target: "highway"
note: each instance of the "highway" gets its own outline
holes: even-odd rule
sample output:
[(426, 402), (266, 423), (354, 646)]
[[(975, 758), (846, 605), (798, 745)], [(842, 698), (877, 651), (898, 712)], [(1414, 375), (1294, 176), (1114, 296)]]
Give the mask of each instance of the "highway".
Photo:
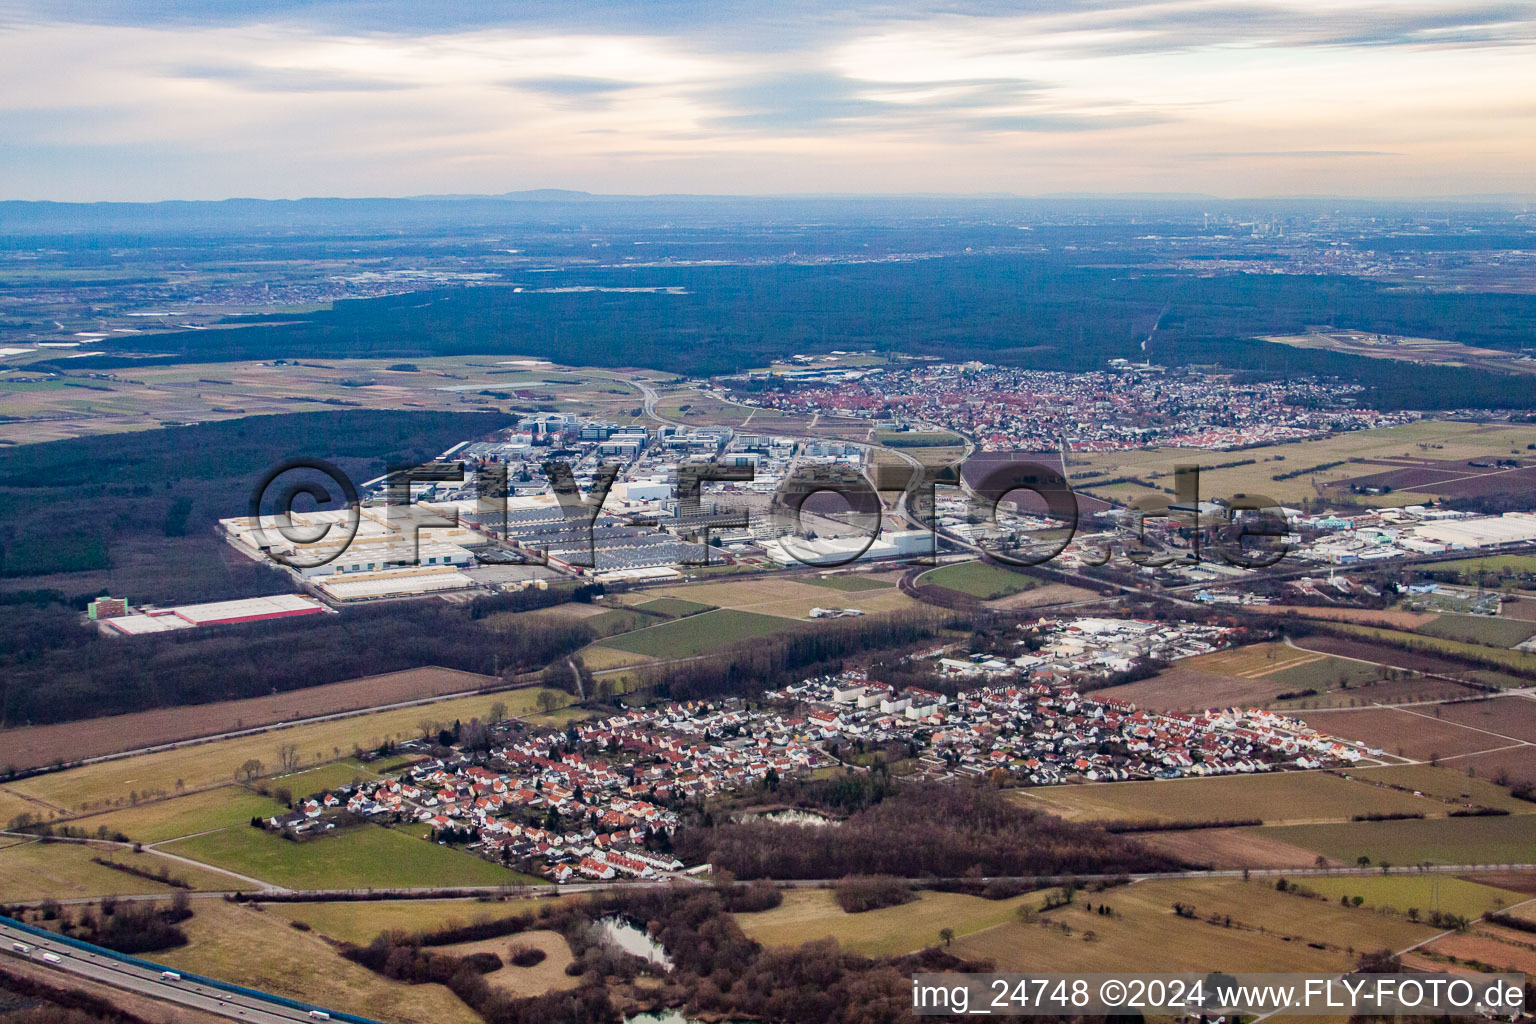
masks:
[[(188, 980), (169, 980), (162, 977), (159, 971), (122, 962), (107, 956), (87, 952), (65, 943), (40, 938), (0, 921), (0, 953), (87, 978), (103, 984), (237, 1020), (271, 1024), (299, 1021), (314, 1024), (315, 1019), (306, 1012), (248, 995), (230, 992)], [(19, 943), (31, 950), (25, 954), (15, 947)]]

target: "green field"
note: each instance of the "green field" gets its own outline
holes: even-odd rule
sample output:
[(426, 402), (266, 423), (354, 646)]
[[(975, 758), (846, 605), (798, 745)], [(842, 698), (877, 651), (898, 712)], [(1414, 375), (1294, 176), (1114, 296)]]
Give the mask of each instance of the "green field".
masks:
[(689, 616), (713, 610), (715, 606), (678, 598), (662, 597), (635, 606), (638, 611), (674, 618)]
[(592, 629), (601, 637), (605, 637), (641, 629), (664, 621), (665, 616), (638, 609), (610, 609), (581, 620), (582, 624)]
[(389, 888), (440, 885), (515, 885), (537, 881), (462, 852), (429, 842), (415, 834), (369, 825), (303, 842), (292, 842), (244, 824), (172, 843), (161, 848), (167, 851), (289, 888)]
[[(137, 842), (154, 843), (248, 822), (253, 815), (270, 816), (284, 810), (278, 802), (237, 786), (232, 785), (79, 819), (70, 824), (91, 832), (104, 827), (111, 833), (121, 832)], [(295, 795), (314, 791), (294, 785)]]
[(1443, 614), (1434, 620), (1418, 627), (1417, 632), (1431, 636), (1501, 648), (1509, 648), (1523, 642), (1536, 633), (1536, 622), (1485, 616)]
[(1346, 864), (1354, 864), (1360, 856), (1370, 857), (1374, 864), (1410, 865), (1426, 861), (1441, 864), (1485, 864), (1528, 863), (1536, 861), (1536, 814), (1493, 817), (1439, 818), (1313, 825), (1269, 826), (1250, 831), (1317, 852)]
[(1508, 790), (1486, 779), (1467, 776), (1463, 771), (1425, 764), (1367, 768), (1351, 768), (1348, 773), (1355, 778), (1405, 788), (1463, 805), (1467, 804), (1511, 811), (1516, 814), (1536, 813), (1536, 804), (1513, 797)]
[(892, 448), (936, 448), (964, 446), (965, 442), (963, 438), (947, 431), (922, 432), (918, 431), (896, 431), (882, 430), (875, 433), (875, 443)]
[(800, 578), (799, 582), (825, 587), (844, 592), (862, 592), (874, 590), (888, 589), (894, 585), (889, 582), (856, 575), (840, 575), (836, 576), (816, 576)]
[(1040, 585), (1038, 580), (1015, 571), (979, 561), (970, 561), (943, 566), (922, 574), (917, 581), (918, 585), (930, 585), (947, 589), (985, 600), (1000, 598), (1032, 589)]
[(1264, 676), (1265, 681), (1276, 685), (1282, 691), (1298, 692), (1307, 689), (1314, 689), (1323, 692), (1338, 688), (1343, 684), (1347, 686), (1360, 685), (1383, 677), (1389, 671), (1373, 665), (1347, 659), (1329, 656), (1322, 659), (1294, 665)]
[(1467, 574), (1473, 577), (1480, 572), (1487, 572), (1498, 576), (1536, 574), (1536, 556), (1524, 555), (1492, 555), (1439, 562), (1427, 568), (1432, 572), (1436, 573), (1447, 570)]
[(1513, 892), (1453, 877), (1434, 875), (1402, 876), (1378, 876), (1368, 876), (1301, 879), (1302, 886), (1336, 902), (1341, 897), (1363, 897), (1365, 907), (1406, 913), (1410, 908), (1418, 909), (1425, 918), (1435, 909), (1474, 919), (1483, 915), (1529, 898)]
[(110, 859), (156, 875), (163, 867), (171, 877), (182, 880), (198, 889), (215, 891), (229, 889), (234, 881), (227, 876), (176, 862), (148, 852), (135, 853), (125, 848), (93, 848), (82, 844), (29, 842), (0, 851), (0, 901), (78, 898), (107, 895), (158, 893), (173, 894), (176, 890), (168, 885), (94, 863), (92, 857)]
[(795, 621), (781, 617), (729, 609), (717, 609), (601, 641), (602, 646), (650, 656), (667, 658), (688, 657), (711, 652), (749, 640), (772, 635), (792, 627)]
[(1046, 810), (1072, 820), (1116, 820), (1174, 822), (1257, 819), (1267, 822), (1337, 820), (1364, 813), (1409, 813), (1440, 814), (1449, 809), (1444, 803), (1319, 772), (1286, 772), (1257, 775), (1040, 787), (1014, 791), (1022, 806)]

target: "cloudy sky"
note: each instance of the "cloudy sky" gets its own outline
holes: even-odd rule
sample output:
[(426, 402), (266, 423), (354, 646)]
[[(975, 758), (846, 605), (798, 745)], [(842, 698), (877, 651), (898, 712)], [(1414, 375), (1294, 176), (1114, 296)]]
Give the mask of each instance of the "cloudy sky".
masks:
[(74, 200), (492, 193), (546, 187), (623, 193), (1006, 192), (1202, 192), (1227, 196), (1300, 194), (1389, 195), (1536, 193), (1536, 3), (1433, 0), (1054, 0), (825, 3), (821, 0), (600, 0), (587, 2), (196, 0), (0, 0), (0, 198)]

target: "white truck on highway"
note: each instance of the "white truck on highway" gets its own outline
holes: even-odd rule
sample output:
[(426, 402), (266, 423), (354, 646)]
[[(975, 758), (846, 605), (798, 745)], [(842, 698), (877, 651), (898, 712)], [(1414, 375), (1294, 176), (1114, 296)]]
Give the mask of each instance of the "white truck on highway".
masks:
[(13, 942), (12, 947), (14, 951), (24, 954), (30, 954), (32, 951), (32, 947), (22, 942)]
[(170, 982), (176, 982), (182, 980), (182, 976), (178, 972), (167, 970), (161, 972), (160, 976), (163, 981)]

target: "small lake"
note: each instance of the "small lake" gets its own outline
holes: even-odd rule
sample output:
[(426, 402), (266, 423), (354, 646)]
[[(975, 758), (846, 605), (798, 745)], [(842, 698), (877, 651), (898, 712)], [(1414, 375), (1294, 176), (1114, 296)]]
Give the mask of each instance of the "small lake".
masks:
[[(673, 966), (664, 949), (641, 929), (623, 918), (609, 915), (598, 920), (597, 924), (607, 939), (626, 952), (644, 959), (670, 970)], [(676, 1024), (670, 1020), (663, 1024)], [(678, 1016), (677, 1021), (682, 1022), (682, 1018)]]

